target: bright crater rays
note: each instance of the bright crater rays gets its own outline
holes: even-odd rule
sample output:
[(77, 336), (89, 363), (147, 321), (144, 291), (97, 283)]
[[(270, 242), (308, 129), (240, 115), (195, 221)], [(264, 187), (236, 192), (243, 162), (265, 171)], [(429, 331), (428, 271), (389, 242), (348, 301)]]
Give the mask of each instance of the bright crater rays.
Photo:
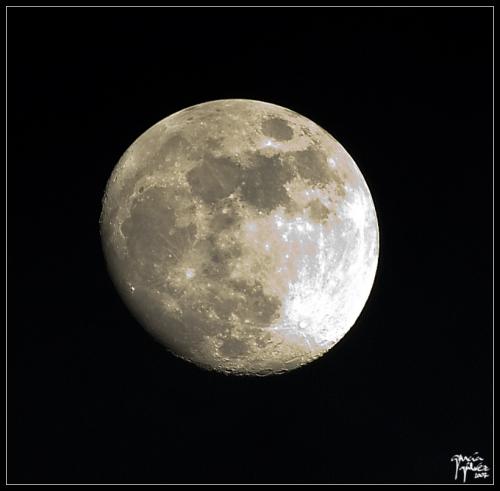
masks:
[(373, 202), (365, 180), (351, 157), (335, 139), (316, 124), (293, 111), (267, 103), (240, 99), (208, 102), (182, 110), (155, 124), (135, 141), (118, 162), (107, 185), (101, 217), (101, 235), (109, 271), (120, 294), (139, 322), (171, 352), (204, 368), (235, 374), (262, 375), (286, 372), (314, 360), (332, 348), (355, 323), (372, 289), (378, 258), (378, 226)]

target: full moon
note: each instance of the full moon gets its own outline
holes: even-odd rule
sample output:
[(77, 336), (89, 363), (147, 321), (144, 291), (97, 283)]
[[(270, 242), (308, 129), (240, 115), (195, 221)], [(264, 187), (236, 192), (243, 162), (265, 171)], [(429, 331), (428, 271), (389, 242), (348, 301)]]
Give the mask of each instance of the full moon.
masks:
[(326, 353), (348, 332), (360, 314), (372, 288), (378, 260), (379, 238), (376, 213), (370, 192), (360, 171), (346, 150), (326, 131), (302, 115), (271, 103), (231, 98), (199, 104), (170, 115), (147, 130), (127, 150), (114, 169), (106, 187), (100, 221), (103, 249), (110, 274), (122, 299), (140, 324), (172, 353), (203, 368), (240, 375), (266, 375), (283, 373), (308, 363)]

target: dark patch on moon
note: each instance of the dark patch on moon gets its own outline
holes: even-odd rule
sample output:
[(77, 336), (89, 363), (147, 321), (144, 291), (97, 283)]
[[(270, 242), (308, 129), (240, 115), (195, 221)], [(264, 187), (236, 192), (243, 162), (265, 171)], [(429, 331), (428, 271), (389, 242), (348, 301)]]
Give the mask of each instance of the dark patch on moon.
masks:
[(230, 261), (240, 257), (242, 253), (241, 245), (235, 240), (225, 242), (223, 247), (216, 241), (216, 232), (206, 239), (198, 240), (194, 245), (193, 251), (197, 257), (202, 258), (203, 264), (201, 274), (207, 279), (214, 281), (225, 281), (230, 269)]
[(214, 151), (219, 150), (222, 148), (222, 144), (224, 140), (222, 137), (214, 138), (215, 137), (211, 137), (206, 140), (206, 146), (209, 150)]
[(179, 134), (174, 134), (165, 141), (160, 147), (159, 153), (162, 155), (173, 156), (177, 156), (181, 153), (184, 157), (184, 153), (189, 146), (189, 143), (185, 137)]
[(272, 117), (267, 119), (263, 121), (261, 126), (263, 134), (272, 138), (278, 141), (287, 141), (293, 139), (293, 130), (284, 119), (276, 117)]
[(211, 230), (214, 230), (216, 232), (225, 230), (235, 226), (240, 222), (241, 222), (241, 218), (235, 210), (230, 208), (225, 208), (227, 209), (218, 210), (215, 212), (211, 221)]
[(243, 341), (239, 339), (233, 338), (229, 338), (224, 340), (222, 345), (219, 349), (222, 355), (231, 358), (237, 358), (248, 353), (249, 349), (248, 344)]
[(214, 233), (204, 240), (197, 243), (195, 247), (195, 251), (202, 251), (210, 260), (219, 264), (226, 263), (241, 256), (242, 252), (241, 244), (237, 241), (233, 239), (224, 242), (224, 244), (220, 244), (217, 240), (217, 233)]
[(245, 170), (244, 178), (244, 182), (241, 187), (241, 193), (244, 200), (259, 210), (268, 212), (280, 206), (286, 207), (290, 204), (291, 199), (284, 185), (293, 177), (293, 173), (289, 166), (283, 165), (278, 156), (269, 157), (259, 154), (252, 154), (251, 159), (254, 167)]
[(239, 300), (235, 297), (227, 296), (223, 298), (217, 295), (213, 300), (213, 306), (214, 310), (219, 318), (229, 321), (231, 317), (231, 315), (237, 311)]
[(332, 182), (333, 177), (333, 173), (327, 162), (325, 155), (321, 152), (309, 146), (307, 149), (299, 151), (293, 152), (294, 162), (299, 176), (311, 184), (322, 188)]
[(161, 144), (155, 155), (150, 156), (147, 170), (148, 170), (147, 174), (150, 174), (152, 170), (155, 171), (164, 169), (174, 165), (176, 161), (182, 161), (191, 158), (196, 158), (196, 151), (186, 138), (178, 134), (174, 134)]
[(175, 161), (182, 161), (199, 158), (198, 151), (194, 149), (188, 140), (180, 135), (174, 134), (161, 144), (162, 139), (159, 129), (155, 128), (149, 136), (148, 132), (141, 136), (136, 144), (138, 148), (137, 155), (141, 156), (138, 160), (139, 164), (136, 171), (131, 173), (129, 177), (124, 181), (122, 192), (123, 196), (132, 194), (135, 184), (145, 177), (164, 172), (175, 165)]
[[(123, 179), (120, 194), (123, 197), (127, 197), (132, 194), (137, 183), (145, 177), (153, 175), (158, 173), (175, 163), (175, 159), (184, 153), (184, 158), (190, 154), (190, 144), (184, 137), (174, 134), (165, 141), (163, 140), (160, 128), (154, 127), (141, 136), (134, 144), (133, 158), (136, 163), (135, 167), (129, 167), (129, 171)], [(121, 160), (126, 158), (128, 150), (124, 155)]]
[(187, 172), (187, 179), (194, 195), (202, 199), (205, 203), (212, 204), (228, 196), (234, 192), (241, 180), (242, 171), (236, 161), (228, 157), (223, 157), (217, 158), (212, 156), (206, 155), (201, 164)]
[(342, 198), (346, 193), (344, 180), (339, 175), (337, 171), (330, 166), (324, 153), (311, 146), (304, 150), (298, 151), (291, 154), (293, 157), (293, 163), (299, 176), (306, 180), (309, 184), (322, 188), (332, 182), (336, 182), (337, 191)]
[(231, 228), (238, 227), (241, 222), (242, 218), (232, 199), (228, 199), (224, 200), (221, 200), (212, 207), (210, 225), (210, 229), (215, 233), (230, 229)]
[(197, 227), (193, 224), (181, 228), (176, 226), (175, 219), (175, 210), (168, 206), (168, 195), (165, 189), (157, 187), (152, 187), (142, 194), (140, 199), (135, 201), (130, 210), (130, 217), (123, 222), (121, 230), (126, 240), (129, 255), (138, 265), (139, 270), (143, 276), (154, 276), (153, 264), (156, 263), (169, 265), (174, 264), (181, 258), (185, 250), (191, 247), (194, 241)]
[(323, 205), (319, 199), (314, 199), (308, 206), (310, 216), (313, 221), (321, 223), (327, 220), (330, 213), (329, 209)]
[(229, 284), (233, 287), (236, 292), (244, 295), (244, 301), (240, 299), (234, 312), (242, 321), (247, 323), (251, 326), (259, 326), (266, 327), (279, 317), (281, 305), (281, 301), (278, 297), (265, 295), (262, 286), (259, 282), (249, 283), (242, 281), (229, 280)]
[(217, 335), (229, 328), (229, 323), (220, 318), (217, 323), (208, 317), (205, 305), (195, 302), (194, 304), (190, 304), (186, 301), (182, 308), (181, 322), (184, 324), (184, 330), (188, 332), (198, 331), (206, 335)]

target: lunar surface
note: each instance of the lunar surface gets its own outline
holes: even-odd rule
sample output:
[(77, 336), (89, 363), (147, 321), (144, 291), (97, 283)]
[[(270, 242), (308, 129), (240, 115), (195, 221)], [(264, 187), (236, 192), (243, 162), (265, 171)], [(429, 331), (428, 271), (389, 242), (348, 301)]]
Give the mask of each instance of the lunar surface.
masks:
[(327, 132), (308, 119), (286, 108), (258, 101), (236, 99), (207, 102), (179, 111), (151, 127), (132, 144), (117, 164), (107, 184), (100, 223), (103, 247), (110, 274), (122, 298), (138, 321), (171, 352), (206, 369), (242, 375), (264, 375), (282, 373), (311, 362), (332, 348), (355, 323), (371, 291), (378, 259), (378, 225), (373, 201), (363, 175), (345, 149)]

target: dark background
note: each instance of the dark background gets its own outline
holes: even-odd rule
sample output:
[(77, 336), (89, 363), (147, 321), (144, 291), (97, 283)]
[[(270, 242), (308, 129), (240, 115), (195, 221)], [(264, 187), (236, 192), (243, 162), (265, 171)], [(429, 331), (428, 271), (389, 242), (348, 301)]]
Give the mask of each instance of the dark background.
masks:
[[(478, 452), (492, 466), (492, 8), (260, 9), (95, 9), (9, 8), (8, 13), (8, 477), (9, 483), (231, 483), (453, 483), (453, 454)], [(332, 133), (354, 157), (368, 182), (378, 212), (381, 238), (380, 264), (372, 294), (356, 325), (332, 351), (312, 364), (285, 375), (261, 379), (229, 377), (205, 372), (166, 353), (127, 312), (109, 279), (101, 250), (98, 224), (104, 187), (116, 162), (133, 140), (157, 121), (187, 106), (218, 98), (250, 98), (282, 105), (305, 115)]]

